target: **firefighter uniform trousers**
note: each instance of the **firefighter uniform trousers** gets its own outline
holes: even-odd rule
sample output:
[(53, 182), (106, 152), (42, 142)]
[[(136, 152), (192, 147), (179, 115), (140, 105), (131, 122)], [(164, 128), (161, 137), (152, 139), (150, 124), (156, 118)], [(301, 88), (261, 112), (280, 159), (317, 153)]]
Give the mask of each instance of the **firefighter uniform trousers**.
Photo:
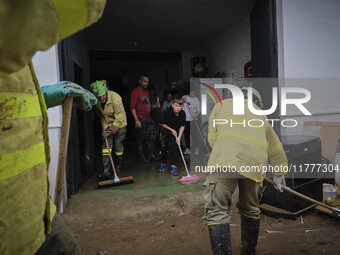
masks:
[(126, 126), (122, 128), (119, 128), (115, 134), (111, 134), (107, 139), (109, 144), (110, 150), (110, 152), (108, 149), (105, 140), (103, 141), (102, 146), (102, 153), (103, 159), (104, 173), (109, 174), (110, 174), (112, 170), (109, 153), (113, 150), (114, 150), (116, 156), (122, 156), (124, 151), (123, 142), (125, 140), (126, 132)]
[(239, 187), (239, 200), (236, 206), (242, 216), (254, 219), (260, 219), (260, 214), (259, 203), (261, 199), (263, 191), (263, 187), (262, 182), (257, 182), (253, 180), (239, 176), (241, 178), (217, 178), (212, 174), (207, 176), (207, 178), (204, 184), (204, 192), (205, 208), (204, 223), (208, 225), (213, 224), (220, 224), (229, 223), (231, 215), (232, 196), (237, 186)]

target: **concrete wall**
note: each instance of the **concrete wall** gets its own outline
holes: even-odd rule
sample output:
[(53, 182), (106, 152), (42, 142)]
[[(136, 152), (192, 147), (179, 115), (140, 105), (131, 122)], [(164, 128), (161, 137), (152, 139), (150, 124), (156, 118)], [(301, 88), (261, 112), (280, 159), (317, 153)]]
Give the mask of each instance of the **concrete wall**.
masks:
[(244, 64), (251, 59), (250, 23), (250, 17), (248, 16), (233, 26), (214, 38), (206, 38), (206, 43), (194, 51), (195, 56), (206, 56), (209, 71), (208, 73), (208, 77), (213, 77), (218, 72), (224, 72), (230, 78), (232, 71), (236, 77), (244, 77)]
[[(309, 106), (313, 115), (312, 117), (294, 116), (294, 119), (298, 120), (300, 124), (297, 128), (291, 129), (282, 128), (282, 134), (319, 135), (319, 127), (303, 127), (303, 122), (307, 120), (311, 121), (315, 120), (320, 121), (340, 121), (340, 84), (339, 80), (322, 80), (318, 78), (340, 78), (339, 68), (340, 64), (340, 35), (339, 31), (340, 23), (340, 17), (338, 13), (340, 8), (340, 2), (336, 0), (326, 0), (321, 2), (317, 0), (277, 0), (278, 49), (279, 78), (313, 78), (313, 82), (309, 84), (301, 79), (301, 86), (311, 90), (312, 98)], [(282, 81), (279, 86), (290, 86), (291, 80)], [(287, 114), (294, 114), (296, 113), (293, 109)], [(336, 159), (340, 164), (340, 154)]]
[[(32, 60), (36, 75), (39, 82), (40, 86), (47, 85), (51, 85), (56, 83), (60, 81), (59, 64), (58, 53), (56, 44), (44, 52), (37, 52), (34, 56)], [(59, 106), (48, 109), (49, 129), (49, 137), (51, 158), (49, 168), (50, 194), (53, 202), (54, 199), (55, 188), (56, 180), (56, 176), (58, 160), (59, 146), (60, 134), (62, 119), (62, 106)], [(63, 200), (63, 204), (67, 203), (66, 202), (66, 185), (64, 185)]]

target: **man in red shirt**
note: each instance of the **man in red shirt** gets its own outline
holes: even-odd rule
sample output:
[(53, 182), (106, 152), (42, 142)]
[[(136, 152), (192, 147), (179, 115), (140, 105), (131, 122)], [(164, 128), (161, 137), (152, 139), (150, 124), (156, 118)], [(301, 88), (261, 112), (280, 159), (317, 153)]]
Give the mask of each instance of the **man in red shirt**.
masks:
[(138, 151), (141, 161), (146, 163), (151, 162), (144, 157), (143, 143), (146, 139), (147, 146), (150, 153), (150, 160), (160, 160), (154, 153), (154, 145), (156, 137), (156, 133), (154, 123), (150, 116), (151, 108), (160, 108), (160, 103), (158, 102), (152, 105), (151, 106), (150, 99), (150, 93), (147, 88), (149, 83), (149, 79), (146, 75), (142, 75), (139, 80), (139, 86), (134, 89), (131, 93), (130, 104), (130, 108), (135, 121), (136, 133), (136, 140), (138, 148)]

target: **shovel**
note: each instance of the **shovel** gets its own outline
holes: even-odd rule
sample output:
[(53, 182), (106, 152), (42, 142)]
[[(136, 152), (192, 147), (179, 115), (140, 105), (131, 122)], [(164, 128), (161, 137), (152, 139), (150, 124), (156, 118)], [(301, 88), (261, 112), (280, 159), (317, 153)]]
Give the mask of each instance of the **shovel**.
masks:
[[(340, 209), (333, 207), (329, 206), (311, 198), (293, 190), (286, 186), (283, 185), (281, 186), (283, 190), (288, 192), (294, 195), (310, 202), (318, 205), (330, 211), (332, 216), (333, 216), (336, 218), (340, 219)], [(268, 178), (264, 178), (264, 180), (274, 185), (274, 186), (276, 185), (274, 181)]]

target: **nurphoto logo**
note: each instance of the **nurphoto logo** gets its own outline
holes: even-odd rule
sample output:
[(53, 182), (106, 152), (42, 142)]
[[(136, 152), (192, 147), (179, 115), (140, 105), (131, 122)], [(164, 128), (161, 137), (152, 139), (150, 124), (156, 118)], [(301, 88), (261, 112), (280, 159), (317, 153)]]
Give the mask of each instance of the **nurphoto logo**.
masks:
[[(284, 87), (280, 89), (280, 94), (281, 98), (280, 103), (280, 112), (281, 116), (287, 116), (287, 105), (294, 105), (306, 116), (310, 116), (312, 115), (303, 104), (309, 102), (311, 98), (311, 94), (310, 91), (304, 88), (294, 87)], [(213, 90), (216, 95), (217, 93), (215, 89), (227, 89), (231, 92), (233, 100), (233, 115), (244, 115), (245, 111), (245, 106), (244, 101), (245, 99), (243, 91), (238, 87), (234, 85), (228, 84), (215, 84), (213, 89), (210, 85), (209, 88)], [(263, 116), (269, 115), (275, 112), (278, 106), (278, 99), (279, 95), (277, 86), (272, 88), (272, 105), (269, 109), (265, 110), (254, 107), (253, 100), (253, 88), (248, 87), (247, 95), (248, 101), (247, 105), (250, 112), (254, 114), (254, 115)], [(264, 125), (264, 121), (261, 119), (257, 119), (245, 120), (241, 122), (233, 122), (232, 120), (222, 119), (214, 119), (214, 125), (224, 125), (229, 123), (231, 125), (240, 125), (254, 127), (260, 127)], [(267, 119), (269, 123), (273, 126), (275, 121), (279, 121), (283, 127), (296, 127), (299, 123), (294, 119), (285, 119), (280, 121), (279, 119)], [(202, 115), (207, 115), (207, 95), (203, 93), (201, 97), (202, 103)], [(289, 98), (288, 95), (289, 93), (300, 94), (299, 98)], [(222, 102), (218, 96), (220, 105)]]

